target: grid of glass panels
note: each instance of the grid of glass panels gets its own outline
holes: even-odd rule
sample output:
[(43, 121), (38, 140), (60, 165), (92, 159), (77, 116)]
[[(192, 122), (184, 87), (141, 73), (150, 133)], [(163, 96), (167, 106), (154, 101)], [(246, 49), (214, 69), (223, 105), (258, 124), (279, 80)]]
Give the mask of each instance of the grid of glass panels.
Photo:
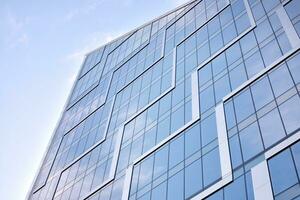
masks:
[(228, 101), (225, 105), (226, 122), (228, 131), (229, 140), (231, 151), (231, 155), (233, 168), (239, 167), (240, 165), (249, 161), (295, 132), (299, 130), (300, 118), (299, 76), (300, 70), (299, 65), (300, 55), (299, 53), (288, 60), (255, 82)]
[[(126, 169), (150, 149), (188, 123), (194, 123), (133, 166), (129, 199), (189, 199), (221, 180), (220, 152), (216, 123), (215, 106), (220, 103), (225, 96), (284, 56), (292, 51), (295, 46), (290, 39), (290, 33), (277, 14), (277, 8), (284, 8), (295, 30), (299, 35), (299, 0), (284, 1), (252, 0), (204, 0), (192, 2), (186, 6), (142, 27), (131, 34), (126, 35), (89, 54), (86, 59), (76, 84), (68, 106), (59, 125), (33, 190), (34, 194), (29, 199), (41, 200), (46, 199), (66, 200), (73, 199), (122, 199), (127, 173)], [(263, 159), (263, 153), (288, 137), (299, 131), (300, 117), (299, 76), (300, 53), (296, 53), (278, 66), (226, 101), (224, 105), (233, 175), (233, 181), (211, 195), (206, 199), (254, 199), (251, 175), (251, 168)], [(299, 173), (297, 161), (285, 168), (277, 167), (276, 156), (268, 161), (274, 195), (279, 199), (296, 198), (299, 191), (299, 177), (295, 177), (294, 173)], [(192, 102), (193, 98), (191, 76), (192, 72), (197, 72), (198, 80), (199, 103), (201, 116), (197, 121), (192, 121)], [(289, 155), (277, 156), (289, 163), (299, 155), (290, 150)], [(284, 169), (291, 177), (289, 181), (284, 180), (278, 171)]]
[(275, 199), (280, 199), (291, 200), (293, 199), (298, 200), (300, 197), (300, 145), (300, 141), (290, 147), (276, 155), (268, 160), (268, 164), (270, 175), (273, 192)]

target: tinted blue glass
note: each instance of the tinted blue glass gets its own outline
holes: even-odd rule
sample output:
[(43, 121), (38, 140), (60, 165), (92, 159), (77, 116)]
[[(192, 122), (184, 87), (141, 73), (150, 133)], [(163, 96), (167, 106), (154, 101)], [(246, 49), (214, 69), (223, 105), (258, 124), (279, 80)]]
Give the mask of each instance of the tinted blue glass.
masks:
[(221, 172), (219, 154), (219, 149), (217, 148), (215, 149), (203, 156), (203, 173), (204, 187), (206, 187), (211, 184), (218, 180), (221, 176)]
[(300, 81), (300, 69), (299, 65), (300, 61), (300, 54), (298, 54), (296, 55), (287, 62), (293, 78), (296, 84), (298, 84)]
[(233, 103), (234, 102), (230, 101), (226, 103), (224, 107), (225, 111), (225, 114), (227, 129), (233, 128), (231, 127), (235, 126), (236, 122), (234, 108)]
[(224, 70), (225, 68), (226, 70), (226, 60), (224, 52), (223, 54), (221, 54), (212, 61), (213, 76), (217, 75), (218, 74)]
[(173, 113), (172, 112), (171, 123), (171, 133), (173, 133), (177, 130), (184, 125), (184, 106), (182, 106), (178, 109)]
[(167, 171), (168, 165), (168, 150), (169, 152), (168, 146), (166, 146), (162, 148), (162, 149), (155, 153), (154, 168), (153, 177), (154, 179), (158, 177)]
[(212, 85), (211, 85), (200, 93), (200, 108), (201, 112), (204, 112), (210, 108), (215, 105), (214, 94), (213, 88)]
[(292, 149), (292, 153), (293, 155), (294, 161), (298, 174), (299, 177), (300, 175), (300, 142), (298, 141), (297, 143), (293, 145), (291, 149)]
[(272, 86), (275, 96), (276, 97), (280, 96), (294, 85), (286, 65), (283, 65), (281, 66), (270, 73), (269, 76)]
[(234, 104), (236, 113), (237, 121), (238, 122), (240, 122), (246, 118), (253, 113), (254, 113), (254, 109), (250, 92), (247, 88), (247, 90), (243, 92), (234, 98)]
[(269, 167), (272, 184), (274, 194), (276, 195), (288, 188), (292, 186), (298, 182), (296, 173), (295, 169), (290, 150), (288, 149), (270, 159), (268, 163)]
[(156, 199), (159, 200), (165, 200), (166, 198), (167, 190), (167, 186), (166, 182), (163, 182), (163, 183), (156, 187), (152, 190), (151, 199), (156, 200)]
[(270, 42), (265, 46), (261, 49), (262, 54), (263, 58), (264, 61), (266, 66), (270, 65), (273, 62), (281, 56), (281, 52), (277, 42), (276, 40), (273, 40)]
[(187, 198), (196, 193), (202, 189), (202, 168), (201, 159), (198, 160), (194, 162), (190, 165), (185, 168), (185, 197)]
[(202, 147), (203, 147), (213, 141), (213, 140), (217, 138), (217, 132), (216, 123), (215, 114), (213, 114), (211, 115), (202, 121), (201, 126), (201, 135)]
[(243, 83), (247, 80), (247, 76), (244, 65), (242, 62), (241, 64), (240, 64), (229, 72), (231, 85), (233, 90), (240, 86)]
[(223, 190), (219, 190), (219, 191), (214, 193), (210, 196), (207, 198), (205, 199), (208, 200), (223, 200)]
[(203, 45), (199, 48), (198, 48), (197, 52), (198, 64), (199, 65), (204, 61), (210, 56), (209, 45), (210, 44), (206, 43)]
[(279, 110), (283, 121), (284, 126), (288, 134), (292, 133), (293, 132), (299, 128), (300, 124), (300, 100), (298, 95), (296, 95), (294, 96), (279, 106)]
[(230, 65), (236, 61), (240, 58), (241, 58), (242, 54), (241, 56), (241, 52), (240, 48), (239, 43), (236, 43), (233, 45), (225, 51), (226, 55), (226, 60), (227, 58), (228, 65)]
[(199, 124), (196, 124), (196, 125), (189, 129), (185, 132), (185, 157), (188, 157), (199, 150), (200, 150), (201, 146), (200, 135), (200, 128)]
[(154, 162), (153, 156), (150, 156), (150, 157), (143, 161), (141, 164), (140, 172), (139, 177), (138, 188), (140, 189), (144, 187), (145, 186), (150, 183), (152, 177), (153, 167), (153, 160)]
[(236, 179), (224, 189), (224, 194), (225, 200), (240, 200), (248, 198), (246, 196), (245, 182), (244, 177), (245, 176), (242, 176)]
[(211, 64), (207, 64), (209, 65), (206, 65), (199, 70), (199, 81), (200, 87), (205, 83), (210, 80), (212, 79), (212, 75)]
[(263, 61), (259, 52), (260, 51), (257, 51), (246, 60), (245, 61), (246, 68), (248, 75), (249, 78), (253, 76), (262, 70), (264, 67)]
[(185, 137), (181, 136), (177, 138), (170, 143), (170, 151), (169, 164), (169, 168), (171, 168), (175, 166), (181, 162), (184, 158), (184, 138)]
[(242, 150), (244, 161), (246, 161), (250, 159), (259, 153), (263, 150), (263, 146), (260, 135), (259, 130), (257, 123), (254, 123), (249, 126), (241, 131), (240, 132), (240, 138)]
[(229, 144), (231, 157), (232, 167), (234, 168), (242, 164), (242, 157), (241, 153), (240, 144), (239, 140), (238, 135), (236, 135), (231, 138), (230, 137)]
[(260, 119), (259, 118), (259, 123), (263, 140), (265, 147), (267, 148), (271, 146), (280, 140), (285, 137), (285, 134), (280, 117), (278, 112), (277, 109), (275, 109), (273, 110), (264, 116)]
[(228, 94), (230, 93), (231, 89), (230, 90), (230, 85), (228, 75), (226, 75), (224, 76), (215, 82), (214, 86), (215, 88), (215, 94), (216, 102), (217, 102), (221, 101), (223, 97), (224, 97)]
[(251, 87), (254, 103), (256, 110), (258, 110), (274, 99), (273, 96), (272, 90), (268, 79), (269, 78), (265, 77), (264, 78), (258, 81), (253, 85)]
[(183, 171), (180, 171), (180, 172), (173, 176), (168, 180), (168, 192), (167, 199), (170, 200), (182, 200), (184, 197), (184, 184), (183, 186), (184, 180), (183, 175)]

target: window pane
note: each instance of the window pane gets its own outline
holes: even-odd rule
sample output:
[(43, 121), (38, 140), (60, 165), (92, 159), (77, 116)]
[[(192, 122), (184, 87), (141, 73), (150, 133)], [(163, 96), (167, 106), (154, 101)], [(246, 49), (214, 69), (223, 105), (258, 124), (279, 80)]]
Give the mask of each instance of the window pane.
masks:
[(201, 113), (202, 113), (210, 108), (215, 105), (214, 94), (212, 85), (210, 86), (200, 93), (200, 107)]
[(201, 158), (185, 168), (185, 197), (187, 198), (194, 194), (202, 189), (202, 171)]
[(294, 185), (294, 184), (298, 182), (296, 173), (291, 154), (289, 149), (288, 149), (277, 155), (268, 161), (270, 173), (273, 189), (273, 191), (275, 195)]
[(200, 150), (201, 145), (200, 140), (200, 128), (199, 124), (196, 124), (196, 125), (189, 129), (185, 132), (185, 157), (188, 157), (199, 150)]
[(264, 69), (264, 66), (263, 61), (260, 55), (259, 51), (257, 51), (257, 52), (250, 56), (245, 62), (246, 68), (248, 75), (249, 79), (250, 78), (259, 72), (263, 69)]
[(203, 171), (204, 183), (204, 187), (206, 187), (211, 184), (218, 180), (221, 176), (221, 172), (219, 154), (219, 149), (217, 148), (215, 149), (203, 156)]
[(267, 148), (271, 146), (277, 142), (281, 139), (285, 137), (285, 135), (283, 127), (277, 109), (274, 109), (274, 110), (270, 112), (264, 116), (260, 119), (259, 118), (259, 123), (261, 130), (261, 132), (266, 149)]
[(184, 157), (184, 138), (185, 137), (181, 136), (177, 138), (170, 143), (170, 150), (169, 165), (169, 169), (170, 169), (178, 164), (182, 161), (183, 161)]
[(244, 161), (246, 161), (250, 159), (259, 153), (263, 150), (263, 146), (260, 135), (257, 123), (254, 123), (249, 126), (241, 131), (240, 133), (240, 137), (243, 155)]
[(254, 109), (250, 92), (251, 91), (247, 90), (245, 91), (234, 98), (234, 102), (236, 114), (237, 119), (238, 123), (245, 119), (250, 115), (253, 113), (254, 113)]
[(155, 153), (154, 169), (153, 178), (154, 179), (158, 177), (167, 171), (168, 163), (168, 150), (169, 152), (168, 146), (166, 146), (162, 148), (162, 149)]
[(267, 77), (264, 77), (264, 78), (255, 83), (252, 87), (251, 85), (251, 89), (253, 96), (254, 103), (255, 105), (257, 111), (268, 103), (273, 100), (273, 95), (269, 81)]
[(151, 199), (156, 200), (156, 199), (159, 200), (165, 200), (166, 198), (166, 192), (167, 186), (166, 182), (165, 182), (161, 184), (152, 190), (152, 192)]
[(244, 176), (242, 176), (236, 179), (230, 184), (225, 188), (224, 192), (225, 200), (239, 200), (246, 199), (246, 194), (245, 187)]
[(215, 114), (212, 114), (207, 118), (202, 121), (201, 126), (201, 131), (202, 143), (202, 147), (203, 147), (217, 138), (217, 132), (216, 123)]
[(183, 171), (181, 171), (175, 175), (168, 180), (168, 195), (167, 199), (170, 200), (182, 200), (184, 197), (184, 187), (183, 182), (184, 184), (183, 175)]
[(280, 96), (282, 94), (292, 87), (294, 85), (286, 65), (282, 65), (277, 69), (271, 72), (270, 75), (269, 75), (273, 90), (276, 97)]
[(291, 98), (279, 106), (280, 114), (281, 114), (284, 125), (287, 132), (289, 134), (298, 129), (300, 125), (300, 100), (298, 95), (295, 95), (295, 96)]
[(292, 151), (293, 157), (295, 161), (296, 168), (298, 173), (298, 177), (300, 174), (300, 142), (298, 141), (297, 143), (292, 146)]

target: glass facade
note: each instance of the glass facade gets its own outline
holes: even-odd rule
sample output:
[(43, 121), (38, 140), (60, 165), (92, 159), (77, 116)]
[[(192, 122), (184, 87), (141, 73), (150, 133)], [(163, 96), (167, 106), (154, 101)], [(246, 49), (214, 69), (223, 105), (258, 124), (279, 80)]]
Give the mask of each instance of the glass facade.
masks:
[(300, 200), (300, 0), (193, 0), (87, 54), (37, 175), (28, 196), (28, 200), (119, 200), (165, 200), (199, 199), (218, 200), (266, 200), (270, 199), (287, 200)]

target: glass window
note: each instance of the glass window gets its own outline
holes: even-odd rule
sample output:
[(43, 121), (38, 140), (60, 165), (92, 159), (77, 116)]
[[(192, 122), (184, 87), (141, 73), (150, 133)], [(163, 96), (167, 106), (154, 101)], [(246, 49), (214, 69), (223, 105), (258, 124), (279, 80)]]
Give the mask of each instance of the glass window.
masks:
[(254, 32), (251, 32), (249, 33), (243, 37), (240, 41), (241, 48), (244, 55), (249, 51), (255, 47), (257, 45), (255, 37), (253, 33)]
[(202, 114), (204, 112), (213, 106), (215, 105), (214, 94), (213, 88), (211, 84), (209, 87), (204, 90), (200, 93), (200, 108)]
[(212, 75), (211, 64), (208, 64), (206, 65), (199, 70), (199, 81), (200, 87), (205, 83), (210, 80), (212, 79)]
[(195, 68), (197, 67), (197, 55), (195, 51), (194, 53), (193, 53), (186, 58), (185, 63), (185, 72), (186, 74), (191, 71)]
[(202, 121), (201, 126), (201, 131), (202, 143), (202, 147), (203, 147), (211, 142), (215, 139), (217, 138), (217, 130), (216, 123), (215, 114), (213, 114), (211, 115)]
[(280, 140), (285, 137), (285, 133), (283, 128), (279, 114), (277, 110), (278, 109), (275, 109), (273, 110), (264, 116), (260, 119), (259, 118), (259, 123), (263, 140), (264, 143), (266, 148), (270, 147), (271, 146)]
[(221, 101), (223, 97), (227, 95), (231, 91), (230, 86), (228, 75), (226, 75), (224, 76), (215, 82), (214, 87), (215, 85), (215, 94), (216, 102), (217, 102)]
[(292, 152), (296, 167), (298, 174), (299, 177), (300, 175), (300, 142), (298, 141), (297, 143), (292, 146)]
[(236, 20), (236, 24), (237, 30), (239, 34), (243, 32), (248, 28), (250, 27), (250, 25), (249, 18), (247, 13), (245, 13), (242, 15), (237, 19)]
[(292, 58), (287, 62), (293, 78), (296, 84), (298, 84), (300, 81), (300, 69), (299, 65), (300, 61), (300, 54), (298, 54)]
[(263, 41), (273, 33), (273, 32), (270, 25), (268, 21), (268, 19), (267, 19), (262, 22), (263, 23), (258, 24), (256, 28), (254, 29), (258, 43), (261, 43)]
[(263, 151), (263, 146), (260, 135), (258, 126), (256, 122), (246, 128), (241, 131), (240, 131), (239, 135), (240, 135), (241, 144), (243, 155), (244, 161), (246, 161), (250, 159), (262, 151)]
[(170, 150), (169, 165), (169, 169), (173, 168), (175, 166), (181, 162), (184, 158), (184, 138), (185, 137), (181, 136), (177, 138), (170, 143)]
[(157, 132), (156, 144), (157, 143), (161, 141), (169, 135), (170, 129), (170, 117), (167, 117), (167, 118), (160, 122), (159, 121)]
[(168, 163), (168, 150), (169, 150), (168, 146), (164, 146), (162, 149), (155, 153), (154, 170), (153, 175), (153, 179), (157, 178), (158, 177), (167, 171)]
[(266, 66), (270, 65), (272, 63), (281, 56), (281, 52), (279, 47), (277, 41), (274, 39), (262, 48), (261, 49), (262, 55)]
[(263, 69), (264, 69), (264, 66), (263, 61), (259, 52), (260, 51), (256, 51), (255, 53), (248, 58), (245, 62), (246, 68), (248, 75), (249, 79), (250, 78), (252, 77)]
[(195, 35), (193, 35), (187, 39), (184, 44), (185, 44), (185, 54), (187, 54), (196, 49), (196, 39)]
[(200, 47), (197, 51), (198, 65), (199, 65), (209, 57), (210, 55), (209, 47), (208, 43), (205, 43), (204, 45)]
[(185, 168), (185, 198), (187, 198), (191, 196), (201, 190), (203, 186), (202, 185), (202, 168), (201, 159), (198, 159), (198, 160), (194, 162), (190, 165)]
[(220, 149), (216, 148), (203, 156), (203, 173), (204, 183), (204, 187), (206, 187), (218, 180), (220, 177), (221, 179), (221, 172), (219, 154), (219, 150)]
[(238, 123), (245, 119), (254, 112), (254, 110), (251, 95), (249, 90), (246, 90), (234, 98), (234, 102), (236, 114), (237, 119)]
[(223, 42), (221, 33), (218, 34), (212, 38), (211, 37), (210, 42), (211, 54), (213, 54), (223, 47)]
[(163, 183), (156, 187), (152, 190), (151, 199), (160, 200), (165, 200), (166, 198), (167, 191), (165, 190), (167, 190), (167, 186), (166, 182), (163, 182)]
[(226, 121), (227, 129), (231, 129), (234, 125), (235, 127), (236, 122), (234, 110), (233, 103), (231, 99), (230, 101), (226, 102), (224, 109), (225, 109), (225, 113)]
[(225, 187), (224, 192), (225, 200), (238, 200), (247, 199), (246, 195), (245, 184), (244, 176), (241, 176), (233, 181), (232, 183)]
[(142, 161), (140, 169), (139, 179), (138, 186), (139, 189), (143, 188), (145, 186), (150, 183), (152, 177), (153, 167), (153, 160), (154, 162), (153, 156), (151, 156), (149, 157), (143, 161)]
[(275, 96), (276, 97), (280, 96), (282, 94), (292, 87), (294, 85), (286, 65), (283, 65), (281, 66), (270, 73), (269, 76), (272, 86)]
[(190, 156), (199, 150), (200, 150), (201, 145), (200, 136), (200, 128), (199, 124), (197, 124), (192, 127), (193, 128), (188, 129), (185, 133), (185, 157), (189, 157)]
[(274, 99), (273, 95), (269, 81), (267, 77), (264, 77), (251, 86), (252, 95), (253, 95), (254, 104), (256, 108), (256, 110), (258, 110), (270, 102)]
[(230, 65), (240, 58), (241, 58), (242, 54), (241, 56), (241, 52), (240, 48), (239, 43), (235, 43), (235, 44), (231, 46), (231, 47), (226, 50), (226, 56), (228, 64), (229, 65)]
[(247, 80), (247, 75), (245, 69), (244, 63), (242, 63), (240, 64), (229, 72), (231, 85), (233, 90), (237, 88), (243, 83)]
[(283, 123), (288, 134), (292, 133), (293, 132), (299, 128), (300, 124), (300, 100), (298, 95), (296, 95), (294, 96), (279, 106), (279, 110), (283, 121)]
[(167, 199), (170, 200), (180, 200), (184, 199), (184, 184), (183, 186), (184, 180), (183, 175), (183, 171), (180, 171), (180, 172), (173, 176), (168, 180), (168, 195)]
[(226, 44), (233, 40), (237, 35), (237, 31), (236, 30), (235, 25), (236, 24), (232, 23), (229, 25), (222, 31), (224, 42)]
[(184, 125), (184, 106), (182, 106), (174, 112), (172, 113), (171, 122), (171, 133), (173, 133), (177, 130)]
[(225, 54), (223, 53), (221, 54), (215, 58), (212, 62), (213, 75), (215, 76), (216, 75), (223, 71), (225, 68), (226, 70), (227, 65), (226, 67), (226, 61)]
[(269, 160), (268, 162), (273, 190), (274, 194), (276, 195), (283, 191), (292, 186), (298, 182), (297, 177), (291, 154), (289, 149), (287, 149)]
[(230, 151), (231, 157), (232, 167), (235, 168), (242, 164), (242, 159), (240, 145), (238, 135), (236, 135), (229, 139)]

